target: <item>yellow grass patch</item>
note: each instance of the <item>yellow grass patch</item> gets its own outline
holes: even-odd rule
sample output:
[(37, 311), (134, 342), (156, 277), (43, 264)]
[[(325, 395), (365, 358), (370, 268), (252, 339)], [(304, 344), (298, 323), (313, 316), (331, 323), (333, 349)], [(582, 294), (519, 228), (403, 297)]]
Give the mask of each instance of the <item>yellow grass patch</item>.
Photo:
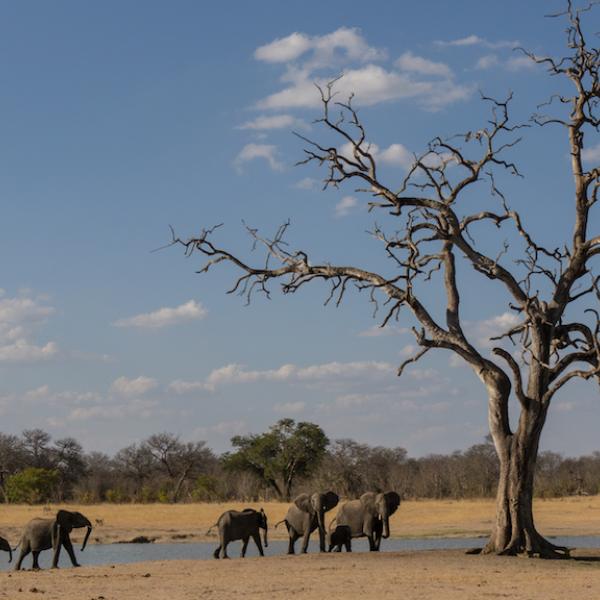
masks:
[[(216, 521), (222, 512), (229, 509), (264, 508), (269, 518), (271, 539), (282, 539), (286, 536), (285, 527), (281, 524), (277, 530), (273, 530), (274, 523), (284, 518), (289, 504), (269, 502), (265, 503), (214, 503), (169, 505), (165, 504), (118, 504), (47, 506), (3, 505), (0, 511), (0, 533), (15, 543), (24, 524), (34, 517), (52, 517), (60, 507), (83, 512), (95, 526), (92, 538), (99, 543), (130, 539), (139, 535), (158, 538), (155, 541), (195, 541), (207, 539), (205, 533)], [(396, 537), (478, 536), (488, 534), (494, 520), (494, 501), (490, 499), (457, 501), (441, 500), (404, 501), (391, 520), (391, 534)], [(535, 501), (535, 511), (538, 527), (544, 535), (600, 535), (600, 496)], [(329, 515), (328, 522), (335, 515), (335, 508)]]

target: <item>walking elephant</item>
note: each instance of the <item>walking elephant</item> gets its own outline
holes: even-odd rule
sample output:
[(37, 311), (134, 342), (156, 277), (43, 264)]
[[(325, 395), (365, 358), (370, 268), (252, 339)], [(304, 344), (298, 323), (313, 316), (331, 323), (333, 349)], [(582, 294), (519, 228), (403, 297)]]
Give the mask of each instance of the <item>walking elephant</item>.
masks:
[(308, 546), (310, 535), (317, 528), (319, 532), (319, 546), (321, 552), (325, 552), (326, 531), (325, 524), (325, 513), (335, 507), (339, 501), (338, 495), (331, 491), (322, 493), (302, 494), (295, 498), (294, 503), (290, 506), (284, 520), (287, 528), (289, 537), (288, 554), (295, 554), (295, 542), (301, 537), (303, 537), (301, 552), (306, 554)]
[(259, 530), (263, 529), (264, 546), (268, 548), (268, 528), (267, 517), (262, 507), (259, 512), (253, 509), (245, 509), (241, 511), (230, 510), (223, 513), (215, 524), (218, 528), (219, 536), (219, 545), (213, 553), (214, 558), (229, 558), (227, 555), (227, 546), (231, 541), (242, 540), (241, 558), (245, 556), (249, 538), (252, 537), (258, 549), (260, 556), (264, 556)]
[(12, 549), (8, 541), (0, 536), (0, 550), (7, 551), (9, 554), (9, 564), (12, 560)]
[(377, 493), (368, 491), (357, 500), (347, 502), (339, 508), (335, 521), (338, 526), (349, 526), (351, 531), (351, 538), (367, 536), (370, 551), (379, 551), (381, 537), (388, 539), (389, 535), (389, 519), (396, 511), (400, 503), (400, 496), (395, 492)]
[(47, 519), (37, 518), (33, 519), (26, 525), (20, 541), (20, 553), (14, 570), (20, 570), (24, 558), (31, 552), (33, 556), (33, 569), (40, 569), (38, 560), (40, 552), (44, 550), (53, 549), (52, 568), (58, 568), (58, 563), (61, 547), (65, 548), (71, 560), (73, 567), (79, 567), (70, 538), (70, 534), (73, 529), (86, 527), (87, 531), (82, 544), (81, 551), (85, 550), (92, 528), (90, 521), (82, 513), (63, 510), (59, 510), (54, 519)]

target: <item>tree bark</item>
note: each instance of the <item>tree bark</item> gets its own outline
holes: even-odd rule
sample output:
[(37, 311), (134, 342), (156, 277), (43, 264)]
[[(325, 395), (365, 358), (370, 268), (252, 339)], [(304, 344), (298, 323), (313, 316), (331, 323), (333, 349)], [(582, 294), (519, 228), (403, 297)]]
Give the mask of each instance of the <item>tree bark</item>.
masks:
[(531, 557), (536, 556), (544, 558), (566, 558), (570, 555), (567, 548), (554, 545), (543, 537), (535, 527), (533, 508), (533, 488), (540, 436), (545, 422), (548, 406), (534, 401), (523, 407), (516, 432), (511, 434), (504, 418), (496, 419), (494, 415), (506, 416), (503, 409), (508, 400), (504, 391), (495, 388), (490, 395), (490, 424), (500, 464), (500, 474), (496, 502), (496, 520), (490, 537), (482, 553), (494, 553), (504, 555), (513, 555), (524, 553)]

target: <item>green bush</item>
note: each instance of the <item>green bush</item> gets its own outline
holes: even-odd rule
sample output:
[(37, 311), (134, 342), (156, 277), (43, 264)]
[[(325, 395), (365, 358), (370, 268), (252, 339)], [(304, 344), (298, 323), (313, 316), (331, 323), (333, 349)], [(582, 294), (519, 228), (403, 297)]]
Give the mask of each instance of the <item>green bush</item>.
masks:
[(6, 482), (6, 494), (9, 502), (14, 503), (21, 503), (36, 504), (51, 501), (56, 491), (60, 476), (58, 470), (30, 467), (9, 477)]

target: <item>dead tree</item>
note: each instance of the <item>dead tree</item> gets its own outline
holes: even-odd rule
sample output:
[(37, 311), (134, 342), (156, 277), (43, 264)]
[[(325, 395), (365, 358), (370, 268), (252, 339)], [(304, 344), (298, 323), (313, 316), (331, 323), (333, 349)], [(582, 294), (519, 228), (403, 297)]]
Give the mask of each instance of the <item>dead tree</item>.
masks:
[[(447, 349), (459, 355), (470, 365), (485, 387), (488, 402), (489, 426), (500, 464), (495, 525), (484, 551), (506, 554), (524, 553), (545, 557), (568, 557), (568, 549), (551, 544), (536, 530), (532, 507), (534, 471), (542, 431), (553, 396), (573, 379), (600, 379), (600, 314), (595, 307), (600, 299), (599, 276), (593, 275), (592, 264), (600, 254), (600, 231), (590, 232), (590, 214), (598, 199), (600, 167), (585, 169), (582, 158), (585, 133), (599, 131), (598, 106), (600, 102), (599, 50), (588, 45), (580, 18), (592, 8), (576, 9), (568, 2), (566, 12), (553, 16), (567, 19), (567, 55), (559, 59), (529, 55), (532, 60), (547, 67), (551, 75), (566, 78), (574, 85), (574, 95), (554, 97), (546, 106), (562, 108), (566, 116), (534, 116), (537, 125), (558, 125), (567, 132), (574, 186), (572, 238), (562, 246), (550, 249), (537, 242), (518, 211), (513, 209), (497, 184), (499, 174), (520, 175), (517, 166), (506, 156), (519, 140), (520, 127), (509, 120), (510, 97), (504, 101), (484, 97), (492, 113), (485, 127), (446, 139), (437, 136), (414, 162), (398, 191), (386, 186), (378, 174), (376, 158), (352, 101), (336, 102), (333, 83), (321, 90), (323, 116), (315, 122), (337, 141), (331, 147), (299, 135), (306, 143), (304, 163), (316, 163), (326, 168), (325, 187), (360, 181), (360, 190), (370, 196), (370, 211), (382, 211), (396, 220), (395, 235), (376, 225), (371, 234), (382, 243), (392, 275), (352, 266), (313, 263), (305, 251), (292, 251), (283, 239), (289, 224), (284, 224), (271, 239), (261, 236), (257, 229), (247, 228), (256, 245), (266, 249), (266, 262), (256, 267), (214, 244), (215, 228), (204, 230), (199, 237), (185, 240), (174, 237), (173, 243), (182, 244), (187, 253), (199, 252), (209, 258), (200, 273), (222, 262), (232, 263), (242, 272), (230, 291), (240, 293), (249, 301), (256, 292), (268, 295), (270, 282), (280, 279), (283, 293), (292, 293), (313, 280), (324, 280), (332, 284), (328, 301), (341, 302), (350, 285), (367, 291), (375, 305), (383, 300), (386, 311), (382, 326), (397, 318), (401, 309), (409, 309), (418, 325), (414, 329), (420, 352), (399, 366), (398, 374), (433, 349)], [(511, 340), (521, 353), (509, 352), (499, 341), (491, 356), (484, 355), (464, 331), (456, 261), (467, 264), (506, 292), (508, 305), (519, 317), (520, 323), (496, 339)], [(474, 238), (483, 226), (513, 227), (522, 239), (522, 253), (514, 263), (505, 243), (496, 256), (486, 254)], [(487, 181), (498, 208), (470, 213), (464, 199), (475, 184)], [(420, 291), (427, 286), (441, 283), (445, 296), (445, 320), (437, 319)], [(515, 426), (509, 422), (509, 399), (513, 396), (520, 405), (520, 415)]]

